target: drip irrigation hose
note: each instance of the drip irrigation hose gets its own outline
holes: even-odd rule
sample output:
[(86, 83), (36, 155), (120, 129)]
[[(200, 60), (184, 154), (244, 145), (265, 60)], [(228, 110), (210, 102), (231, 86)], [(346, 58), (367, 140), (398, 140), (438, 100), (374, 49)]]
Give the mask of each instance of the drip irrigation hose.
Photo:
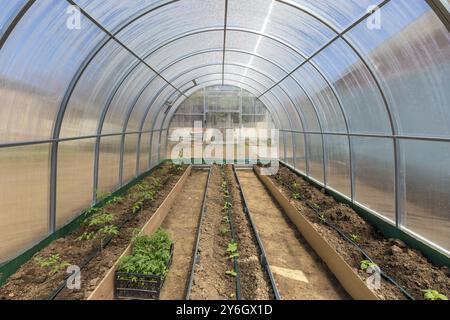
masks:
[[(115, 236), (111, 235), (102, 240), (100, 246), (94, 249), (83, 261), (79, 266), (79, 270), (73, 274), (69, 274), (65, 276), (63, 281), (53, 290), (46, 300), (55, 300), (56, 298), (62, 291), (66, 287), (68, 279), (76, 276), (95, 258), (109, 245)], [(131, 214), (126, 217), (124, 221), (117, 226), (118, 230), (120, 230), (129, 222), (135, 218), (138, 214)], [(160, 186), (165, 186), (168, 182), (171, 176), (168, 176)]]
[(196, 266), (198, 262), (199, 258), (199, 246), (201, 234), (201, 229), (203, 224), (206, 208), (206, 201), (209, 184), (210, 180), (211, 172), (211, 167), (208, 172), (207, 182), (205, 186), (204, 193), (202, 201), (201, 209), (196, 236), (196, 240), (194, 249), (193, 253), (194, 257), (193, 257), (190, 275), (187, 286), (186, 291), (186, 300), (190, 300), (190, 297), (192, 289), (193, 282)]
[[(241, 300), (241, 291), (240, 276), (238, 263), (238, 259), (235, 255), (233, 258), (234, 270), (235, 274), (236, 272), (236, 298), (237, 300)], [(230, 228), (232, 240), (235, 243), (237, 243), (237, 236), (236, 231), (233, 220), (233, 216), (232, 212), (233, 210), (232, 206), (228, 206), (230, 207), (227, 207), (227, 211)], [(225, 172), (223, 172), (223, 181), (225, 181), (227, 185), (227, 195), (225, 198), (231, 201), (232, 201), (232, 195), (230, 191), (229, 185), (229, 181), (228, 180)]]
[[(336, 231), (339, 235), (354, 246), (364, 257), (366, 259), (375, 264), (376, 264), (366, 251), (358, 245), (355, 241), (351, 240), (349, 236), (342, 230), (334, 224), (325, 220), (321, 219), (321, 222), (325, 224), (329, 227)], [(320, 209), (315, 206), (312, 202), (302, 195), (298, 193), (298, 190), (294, 190), (290, 185), (283, 181), (276, 179), (278, 183), (286, 187), (290, 192), (295, 193), (299, 199), (305, 203), (308, 207), (314, 211), (319, 218), (321, 218), (321, 213)], [(416, 300), (411, 294), (380, 268), (381, 276), (398, 288), (409, 300)]]
[(250, 211), (248, 205), (245, 195), (244, 195), (240, 180), (237, 174), (236, 168), (233, 164), (233, 171), (235, 179), (237, 182), (238, 189), (241, 197), (244, 211), (249, 221), (252, 228), (253, 233), (257, 241), (261, 255), (260, 256), (260, 262), (267, 274), (269, 278), (276, 301), (277, 300), (281, 300), (281, 296), (276, 284), (276, 282), (267, 259), (267, 256), (261, 239), (258, 232)]

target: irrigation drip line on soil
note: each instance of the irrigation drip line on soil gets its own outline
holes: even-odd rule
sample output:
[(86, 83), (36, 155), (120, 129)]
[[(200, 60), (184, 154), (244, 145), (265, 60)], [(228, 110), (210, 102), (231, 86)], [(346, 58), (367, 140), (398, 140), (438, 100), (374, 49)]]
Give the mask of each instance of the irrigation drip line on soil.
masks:
[[(236, 274), (236, 296), (237, 300), (241, 300), (241, 291), (240, 276), (238, 262), (238, 258), (237, 256), (233, 256), (234, 271)], [(232, 214), (233, 210), (232, 205), (226, 207), (230, 228), (232, 241), (237, 244), (237, 237), (236, 230), (233, 219)], [(227, 193), (225, 197), (230, 204), (232, 203), (231, 200), (231, 196), (232, 198), (229, 182), (226, 177), (226, 174), (222, 167), (223, 181), (226, 182), (226, 187)]]
[[(101, 242), (100, 246), (94, 249), (83, 261), (79, 266), (79, 270), (71, 274), (66, 275), (64, 279), (48, 297), (46, 300), (55, 300), (62, 291), (63, 291), (67, 284), (68, 279), (76, 276), (95, 258), (107, 247), (116, 236), (111, 235), (100, 241)], [(116, 226), (119, 231), (120, 231), (132, 220), (138, 216), (138, 214), (132, 213), (127, 216), (123, 222)], [(161, 188), (167, 184), (171, 176), (168, 176), (161, 185)], [(146, 206), (146, 202), (144, 204), (139, 212), (142, 212)]]
[(250, 211), (247, 202), (245, 195), (244, 195), (240, 180), (237, 174), (236, 167), (232, 165), (234, 176), (236, 180), (238, 189), (242, 200), (243, 208), (245, 214), (250, 223), (253, 233), (257, 241), (258, 246), (261, 254), (260, 257), (260, 262), (264, 269), (268, 275), (276, 300), (281, 300), (281, 296), (276, 284), (276, 282), (267, 259), (267, 256), (261, 239), (258, 232)]
[[(298, 198), (305, 203), (308, 207), (314, 211), (321, 221), (323, 223), (335, 231), (345, 240), (353, 245), (364, 257), (364, 258), (377, 265), (367, 252), (356, 243), (342, 230), (334, 224), (330, 222), (325, 219), (321, 219), (323, 215), (318, 207), (305, 197), (297, 192), (299, 190), (294, 190), (292, 186), (285, 182), (277, 179), (278, 182), (287, 188), (290, 192), (295, 193)], [(398, 288), (409, 300), (416, 300), (411, 294), (380, 268), (380, 272), (381, 276)]]
[(186, 300), (190, 300), (190, 297), (192, 289), (193, 281), (195, 273), (195, 269), (199, 259), (199, 246), (201, 234), (201, 229), (203, 224), (206, 208), (206, 201), (208, 190), (211, 174), (211, 168), (209, 168), (207, 180), (202, 201), (201, 210), (196, 236), (195, 245), (193, 255), (191, 270), (188, 285), (186, 289)]

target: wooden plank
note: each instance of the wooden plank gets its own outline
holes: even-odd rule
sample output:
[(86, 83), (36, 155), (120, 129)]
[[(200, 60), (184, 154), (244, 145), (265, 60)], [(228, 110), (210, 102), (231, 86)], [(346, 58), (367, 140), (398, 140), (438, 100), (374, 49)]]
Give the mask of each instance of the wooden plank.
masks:
[(255, 166), (255, 171), (257, 175), (273, 196), (306, 240), (327, 265), (347, 292), (356, 300), (379, 300), (376, 294), (369, 289), (364, 282), (327, 241), (321, 236), (310, 222), (292, 205), (290, 201), (272, 181), (268, 176), (261, 175), (260, 168)]
[[(190, 174), (193, 166), (189, 166), (163, 202), (141, 230), (141, 234), (146, 235), (152, 234), (159, 227), (166, 217), (176, 197), (181, 191), (187, 178)], [(120, 259), (125, 256), (131, 254), (131, 243), (125, 250), (113, 266), (107, 273), (103, 279), (91, 294), (87, 300), (114, 300), (114, 276)]]

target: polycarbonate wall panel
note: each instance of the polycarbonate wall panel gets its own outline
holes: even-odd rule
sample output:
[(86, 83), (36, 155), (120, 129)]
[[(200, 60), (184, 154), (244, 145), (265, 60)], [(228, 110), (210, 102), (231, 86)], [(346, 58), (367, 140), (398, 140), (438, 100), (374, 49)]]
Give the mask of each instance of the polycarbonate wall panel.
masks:
[[(174, 36), (173, 41), (169, 42), (156, 50), (148, 53), (151, 54), (145, 61), (152, 66), (156, 66), (167, 65), (187, 55), (196, 53), (200, 50), (204, 51), (211, 50), (223, 51), (223, 30), (219, 31), (212, 31), (193, 34), (182, 37), (182, 35), (178, 35)], [(201, 44), (201, 48), (192, 45), (192, 43)]]
[(268, 37), (265, 37), (258, 34), (246, 32), (229, 30), (228, 28), (227, 35), (226, 49), (232, 51), (236, 50), (243, 51), (262, 57), (282, 66), (289, 71), (294, 69), (303, 59), (296, 51), (277, 41)]
[(139, 163), (139, 174), (141, 174), (149, 170), (149, 165), (150, 147), (150, 143), (151, 133), (143, 133), (141, 136), (140, 146)]
[(295, 159), (295, 168), (303, 172), (304, 173), (306, 173), (306, 164), (305, 145), (304, 134), (302, 133), (294, 133), (295, 153), (296, 154)]
[(257, 81), (262, 85), (268, 88), (274, 85), (276, 79), (270, 78), (273, 76), (270, 74), (261, 73), (261, 71), (251, 69), (251, 67), (247, 67), (243, 65), (242, 66), (238, 65), (232, 65), (226, 64), (225, 67), (225, 73), (228, 74), (241, 75), (244, 79), (244, 77), (253, 79)]
[(166, 82), (159, 77), (155, 77), (149, 84), (145, 89), (141, 95), (137, 97), (138, 99), (136, 104), (130, 117), (128, 129), (132, 131), (135, 129), (140, 129), (145, 113), (150, 109), (150, 110), (147, 116), (147, 120), (144, 127), (141, 129), (144, 131), (151, 130), (152, 123), (148, 121), (149, 117), (157, 112), (156, 110), (156, 106), (153, 105), (154, 99), (156, 98), (156, 94), (160, 92), (160, 90), (166, 86)]
[(92, 205), (93, 191), (94, 151), (94, 147), (95, 139), (80, 140), (68, 141), (59, 143), (58, 155), (58, 159), (57, 163), (58, 167), (57, 173), (56, 222), (57, 228), (61, 227), (69, 222), (79, 215), (82, 211)]
[(125, 136), (124, 152), (123, 159), (123, 179), (122, 183), (125, 184), (131, 180), (136, 176), (136, 172), (137, 150), (138, 134), (129, 134)]
[(167, 130), (163, 130), (161, 133), (160, 141), (159, 160), (160, 161), (164, 160), (168, 157), (166, 156), (167, 150), (167, 138), (168, 132)]
[(17, 147), (11, 148), (0, 148), (0, 258), (0, 264), (14, 257), (27, 248), (41, 240), (48, 234), (49, 172), (48, 160), (49, 156), (49, 144)]
[[(246, 65), (250, 68), (254, 69), (263, 73), (270, 78), (275, 81), (279, 81), (286, 75), (288, 70), (283, 69), (279, 66), (261, 58), (247, 53), (234, 52), (230, 51), (226, 52), (225, 59), (225, 64), (231, 64)], [(219, 61), (222, 62), (222, 54)]]
[(205, 28), (218, 27), (223, 28), (225, 5), (224, 0), (196, 1), (198, 0), (182, 0), (148, 14), (130, 25), (124, 30), (120, 32), (117, 36), (120, 40), (126, 43), (134, 51), (139, 55), (143, 56), (146, 52), (157, 47), (161, 44), (174, 37), (179, 35), (196, 29)]
[(265, 0), (249, 0), (245, 1), (235, 0), (230, 0), (228, 10), (228, 25), (231, 27), (239, 27), (252, 30), (263, 33), (272, 35), (290, 44), (307, 55), (310, 55), (334, 36), (333, 32), (319, 21), (300, 11), (275, 1)]
[(159, 144), (160, 132), (158, 131), (154, 132), (153, 132), (151, 148), (151, 155), (150, 153), (151, 159), (151, 165), (152, 167), (158, 164), (158, 154)]
[(369, 60), (380, 80), (384, 92), (398, 122), (398, 133), (404, 135), (450, 136), (450, 113), (448, 109), (450, 102), (450, 91), (448, 87), (450, 80), (450, 34), (446, 28), (425, 1), (396, 0), (392, 1), (382, 8), (382, 22), (380, 31), (374, 32), (367, 29), (364, 22), (348, 34), (351, 39), (368, 56)]
[[(97, 55), (92, 61), (84, 72), (77, 84), (65, 112), (60, 137), (73, 137), (91, 135), (96, 134), (101, 114), (107, 106), (108, 99), (113, 93), (114, 88), (116, 84), (126, 73), (133, 64), (137, 63), (137, 60), (127, 51), (115, 42), (111, 40)], [(103, 127), (102, 133), (116, 133), (122, 131), (123, 115), (114, 113), (114, 106), (110, 106)]]
[(20, 10), (27, 2), (27, 0), (17, 0), (15, 1), (5, 1), (1, 3), (0, 12), (0, 35), (4, 35), (3, 34), (6, 30), (11, 22), (15, 17)]
[(147, 11), (158, 7), (163, 4), (173, 2), (169, 0), (136, 0), (130, 1), (108, 0), (95, 1), (91, 0), (75, 0), (75, 3), (86, 10), (90, 14), (100, 23), (110, 31), (112, 31), (120, 25), (131, 16), (132, 17), (142, 14), (143, 11)]
[(294, 152), (293, 137), (293, 133), (289, 132), (285, 132), (286, 142), (285, 149), (286, 147), (286, 162), (292, 166), (295, 166), (294, 159)]
[[(306, 94), (306, 93), (292, 77), (287, 77), (279, 86), (282, 88), (290, 95), (303, 118), (303, 122), (305, 126), (305, 130), (311, 132), (320, 132), (320, 126), (318, 121), (318, 117), (314, 109), (314, 107), (311, 101)], [(295, 128), (293, 129), (300, 130), (299, 128)]]
[(49, 139), (52, 134), (53, 123), (65, 91), (79, 66), (85, 57), (99, 41), (101, 37), (99, 30), (86, 19), (82, 19), (83, 31), (67, 29), (66, 24), (67, 17), (66, 12), (67, 3), (65, 1), (50, 0), (46, 1), (36, 1), (13, 30), (0, 52), (0, 117), (0, 142), (6, 143), (10, 142)]
[(100, 145), (98, 183), (98, 191), (101, 193), (108, 192), (112, 191), (118, 187), (119, 183), (119, 176), (120, 152), (121, 136), (112, 136), (108, 137), (102, 137), (100, 141)]
[(285, 155), (285, 132), (280, 131), (279, 134), (279, 149), (278, 154), (279, 160), (285, 161), (286, 160)]
[(377, 5), (382, 1), (378, 0), (332, 0), (334, 1), (326, 0), (316, 0), (312, 1), (308, 0), (287, 0), (286, 2), (313, 13), (321, 19), (332, 25), (332, 26), (340, 31), (346, 28), (366, 13), (370, 6)]
[(350, 165), (349, 142), (348, 137), (344, 136), (330, 135), (324, 135), (325, 144), (327, 155), (327, 185), (334, 189), (351, 198), (350, 173)]
[(284, 109), (283, 111), (280, 110), (281, 114), (284, 111), (287, 116), (287, 120), (284, 126), (280, 129), (295, 130), (303, 130), (302, 122), (300, 118), (299, 112), (297, 111), (296, 106), (294, 106), (292, 101), (289, 97), (286, 92), (285, 92), (278, 86), (270, 90), (279, 100), (281, 104)]
[(394, 156), (393, 143), (392, 139), (361, 137), (352, 137), (352, 145), (353, 155), (352, 159), (355, 170), (355, 200), (366, 207), (379, 213), (390, 220), (395, 221), (395, 189)]
[[(145, 83), (156, 76), (148, 67), (140, 63), (137, 68), (127, 77), (115, 94), (107, 113), (105, 120), (104, 129), (105, 132), (121, 132), (130, 113), (136, 106), (135, 102)], [(134, 121), (129, 121), (126, 130), (129, 131), (139, 131), (139, 124)]]
[(309, 94), (315, 106), (319, 116), (323, 131), (328, 132), (333, 132), (346, 133), (345, 120), (339, 105), (339, 102), (330, 87), (325, 80), (314, 67), (308, 64), (302, 67), (292, 74), (292, 75)]
[(320, 66), (326, 76), (333, 84), (342, 102), (342, 106), (348, 118), (349, 130), (355, 133), (382, 134), (392, 134), (389, 117), (380, 92), (377, 87), (375, 82), (368, 70), (358, 57), (343, 40), (339, 39), (334, 42), (317, 56), (313, 60), (316, 64)]
[(405, 174), (405, 190), (406, 196), (404, 226), (410, 230), (446, 249), (450, 248), (450, 198), (449, 194), (450, 176), (450, 146), (448, 142), (415, 141), (405, 140), (401, 140), (400, 145), (405, 162), (404, 166)]
[(324, 182), (324, 174), (323, 157), (323, 153), (322, 138), (320, 134), (308, 134), (306, 135), (308, 151), (309, 169), (309, 176), (313, 177), (316, 180), (322, 183)]

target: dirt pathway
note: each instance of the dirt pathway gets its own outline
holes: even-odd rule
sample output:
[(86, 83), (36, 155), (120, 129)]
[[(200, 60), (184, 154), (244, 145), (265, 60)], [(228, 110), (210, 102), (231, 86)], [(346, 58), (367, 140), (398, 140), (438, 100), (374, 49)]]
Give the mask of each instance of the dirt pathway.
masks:
[(239, 171), (238, 174), (252, 215), (266, 251), (268, 260), (274, 274), (282, 299), (289, 300), (334, 300), (351, 299), (338, 282), (334, 276), (306, 242), (277, 205), (263, 185), (252, 171)]
[(225, 217), (226, 215), (222, 210), (225, 203), (221, 189), (222, 177), (222, 168), (218, 166), (214, 165), (212, 169), (206, 202), (206, 210), (200, 238), (199, 249), (199, 261), (195, 270), (192, 289), (190, 298), (193, 300), (219, 300), (234, 299), (236, 289), (235, 280), (232, 276), (226, 275), (226, 271), (233, 270), (233, 263), (228, 257), (226, 250), (231, 237), (229, 232), (225, 232), (227, 225)]
[(194, 246), (195, 246), (196, 235), (208, 173), (207, 171), (199, 171), (193, 170), (190, 177), (189, 176), (183, 188), (183, 192), (178, 195), (174, 203), (162, 225), (163, 229), (169, 232), (171, 238), (174, 243), (174, 253), (171, 267), (164, 284), (160, 297), (161, 300), (185, 300), (187, 283), (190, 275)]

